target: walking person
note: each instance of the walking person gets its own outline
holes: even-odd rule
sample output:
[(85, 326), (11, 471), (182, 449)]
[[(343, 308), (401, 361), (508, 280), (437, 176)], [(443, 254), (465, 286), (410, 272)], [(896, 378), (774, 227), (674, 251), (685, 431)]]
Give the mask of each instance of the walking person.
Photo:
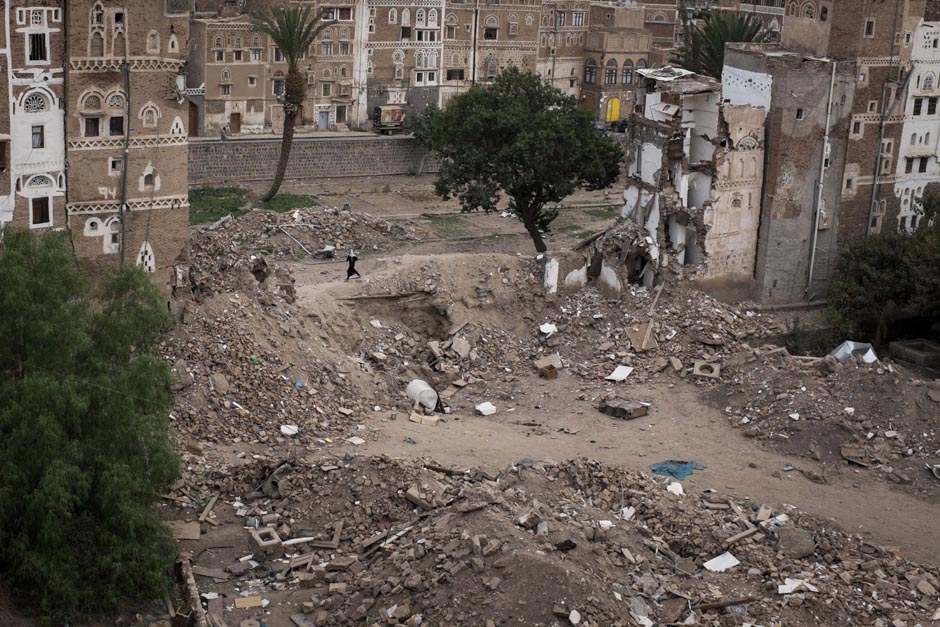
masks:
[(346, 259), (349, 265), (348, 265), (346, 281), (353, 277), (354, 275), (359, 278), (362, 278), (359, 272), (355, 269), (355, 264), (358, 259), (355, 251), (351, 249)]

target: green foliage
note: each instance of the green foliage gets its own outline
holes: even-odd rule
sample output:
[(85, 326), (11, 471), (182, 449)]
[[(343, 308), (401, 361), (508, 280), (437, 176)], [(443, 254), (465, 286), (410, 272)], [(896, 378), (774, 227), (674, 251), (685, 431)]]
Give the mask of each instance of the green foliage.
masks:
[(887, 340), (887, 327), (898, 318), (920, 316), (937, 318), (940, 314), (940, 230), (929, 223), (928, 216), (940, 202), (940, 198), (929, 198), (924, 201), (925, 216), (921, 219), (921, 226), (911, 234), (888, 231), (854, 243), (840, 253), (836, 272), (827, 297), (826, 317), (842, 336), (851, 339), (866, 339), (875, 333), (879, 342)]
[(725, 44), (730, 43), (748, 42), (759, 43), (769, 41), (769, 32), (764, 29), (760, 18), (751, 13), (738, 13), (730, 11), (705, 11), (700, 14), (701, 26), (686, 17), (686, 13), (682, 10), (684, 37), (683, 44), (673, 58), (673, 62), (688, 70), (713, 77), (720, 80), (724, 62)]
[(236, 217), (244, 213), (245, 201), (247, 191), (237, 187), (223, 187), (219, 188), (205, 187), (190, 190), (189, 194), (190, 208), (190, 223), (195, 225), (214, 222), (224, 216), (230, 214)]
[(546, 207), (546, 203), (557, 203), (579, 188), (602, 189), (610, 186), (619, 175), (623, 152), (618, 144), (594, 130), (591, 114), (577, 109), (575, 100), (547, 84), (534, 74), (509, 67), (489, 85), (476, 85), (452, 100), (444, 110), (430, 106), (415, 122), (415, 136), (441, 158), (441, 168), (434, 189), (444, 200), (456, 195), (463, 211), (494, 211), (502, 194), (508, 197), (510, 209), (521, 219), (540, 253), (546, 249), (539, 230), (545, 231), (557, 215), (558, 209)]
[(317, 35), (325, 28), (336, 22), (323, 22), (325, 10), (314, 13), (311, 6), (287, 6), (278, 5), (270, 7), (268, 11), (255, 16), (254, 29), (267, 35), (280, 50), (288, 64), (289, 70), (297, 70), (300, 61), (313, 43)]
[(161, 297), (145, 272), (132, 266), (103, 273), (99, 287), (92, 291), (76, 268), (66, 234), (52, 233), (39, 238), (28, 231), (6, 231), (0, 246), (0, 572), (9, 586), (23, 595), (49, 624), (63, 624), (87, 612), (110, 609), (126, 598), (156, 597), (167, 589), (175, 549), (167, 528), (152, 505), (164, 487), (178, 476), (178, 463), (166, 434), (171, 401), (169, 367), (156, 353), (157, 344), (170, 321)]
[(316, 197), (308, 195), (280, 194), (268, 201), (261, 204), (263, 208), (277, 212), (286, 212), (298, 209), (314, 207), (320, 204)]
[(314, 43), (316, 38), (323, 29), (335, 23), (323, 21), (326, 9), (314, 13), (310, 6), (295, 6), (275, 5), (254, 17), (254, 29), (266, 34), (279, 49), (288, 63), (285, 90), (280, 98), (285, 116), (282, 135), (282, 144), (274, 179), (269, 190), (261, 199), (265, 202), (271, 201), (277, 193), (283, 181), (289, 161), (295, 124), (295, 116), (302, 105), (306, 96), (306, 78), (300, 67), (300, 62)]

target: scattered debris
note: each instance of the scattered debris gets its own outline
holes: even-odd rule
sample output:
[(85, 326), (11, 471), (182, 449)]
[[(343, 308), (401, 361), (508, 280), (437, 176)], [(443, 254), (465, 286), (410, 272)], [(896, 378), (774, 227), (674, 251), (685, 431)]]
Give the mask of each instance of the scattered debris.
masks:
[(699, 462), (693, 461), (684, 461), (668, 460), (661, 462), (655, 463), (651, 465), (651, 470), (656, 474), (666, 476), (671, 476), (680, 481), (682, 481), (696, 470), (704, 470), (705, 466)]
[(609, 399), (603, 399), (598, 410), (608, 415), (618, 418), (629, 420), (648, 415), (648, 410), (651, 404), (642, 402), (629, 400), (618, 397), (614, 397)]

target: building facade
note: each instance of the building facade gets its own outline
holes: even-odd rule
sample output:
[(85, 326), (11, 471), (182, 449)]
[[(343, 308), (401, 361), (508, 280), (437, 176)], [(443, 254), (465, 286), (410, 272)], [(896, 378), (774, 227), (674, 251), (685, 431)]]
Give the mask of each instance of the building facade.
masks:
[(50, 1), (38, 6), (33, 2), (5, 0), (4, 4), (4, 49), (0, 53), (0, 59), (4, 65), (0, 83), (5, 95), (0, 111), (0, 227), (6, 225), (37, 230), (60, 229), (67, 225), (66, 207), (65, 94), (65, 63), (66, 59), (65, 2)]
[(167, 287), (175, 282), (175, 264), (189, 241), (187, 103), (181, 90), (189, 32), (189, 4), (187, 0), (129, 0), (118, 6), (98, 0), (73, 0), (68, 3), (67, 20), (68, 38), (65, 142), (68, 161), (67, 227), (72, 231), (75, 254), (92, 268), (133, 262), (154, 273), (157, 284)]
[(652, 34), (644, 29), (644, 10), (639, 8), (592, 6), (590, 12), (590, 24), (583, 52), (584, 62), (581, 104), (584, 109), (593, 112), (598, 120), (609, 123), (627, 116), (633, 111), (637, 101), (636, 92), (644, 83), (644, 77), (637, 71), (650, 67), (650, 54), (652, 47)]

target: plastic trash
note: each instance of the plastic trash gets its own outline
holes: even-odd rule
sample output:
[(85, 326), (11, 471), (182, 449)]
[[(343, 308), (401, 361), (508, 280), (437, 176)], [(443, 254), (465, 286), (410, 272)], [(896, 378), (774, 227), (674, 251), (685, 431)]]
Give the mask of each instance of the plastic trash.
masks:
[(406, 388), (406, 395), (412, 400), (415, 405), (419, 404), (429, 410), (433, 410), (437, 407), (439, 400), (437, 392), (426, 382), (422, 380), (416, 379), (410, 382)]
[(684, 461), (669, 460), (657, 463), (651, 465), (651, 470), (656, 474), (667, 476), (671, 476), (680, 481), (690, 475), (696, 470), (704, 470), (705, 466), (699, 462), (693, 461)]
[(854, 356), (859, 355), (865, 363), (873, 363), (878, 360), (877, 356), (871, 344), (852, 341), (845, 341), (829, 354), (841, 362)]

